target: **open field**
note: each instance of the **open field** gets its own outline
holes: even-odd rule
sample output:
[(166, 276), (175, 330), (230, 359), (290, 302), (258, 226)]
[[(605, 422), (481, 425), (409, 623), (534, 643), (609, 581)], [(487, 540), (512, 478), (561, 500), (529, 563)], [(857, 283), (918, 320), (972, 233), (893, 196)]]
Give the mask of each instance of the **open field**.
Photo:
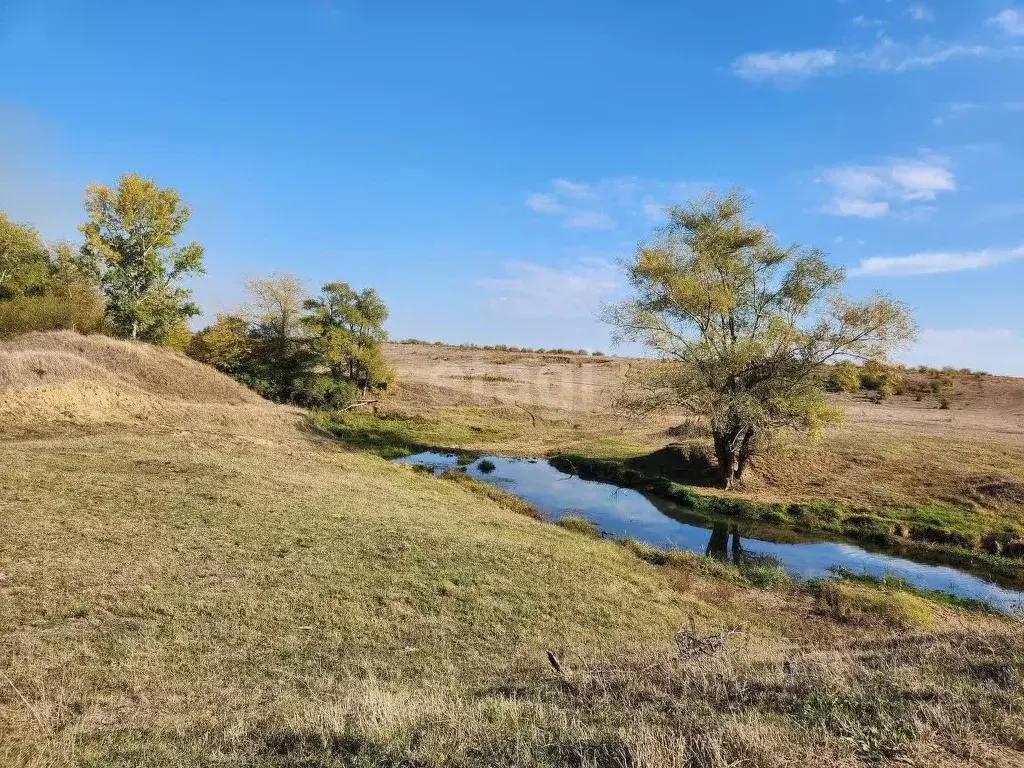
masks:
[[(432, 478), (316, 433), (297, 410), (216, 394), (230, 384), (208, 369), (190, 368), (174, 354), (111, 340), (43, 337), (0, 347), (0, 392), (7, 407), (0, 443), (0, 765), (561, 766), (1017, 765), (1024, 745), (1024, 624), (934, 601), (892, 584), (799, 585), (764, 574), (747, 574), (704, 558), (626, 546), (535, 520), (469, 483)], [(140, 349), (155, 356), (150, 365), (186, 366), (190, 384), (143, 396), (147, 384), (129, 366)], [(13, 376), (27, 354), (46, 382), (59, 364), (80, 371), (53, 385)], [(56, 399), (119, 372), (102, 386), (114, 400)], [(33, 426), (13, 416), (34, 401)]]
[[(797, 501), (828, 499), (855, 505), (953, 506), (991, 526), (1020, 524), (1024, 501), (1024, 380), (1006, 377), (959, 375), (947, 393), (952, 407), (940, 410), (936, 397), (895, 396), (881, 404), (873, 404), (865, 394), (833, 396), (847, 411), (844, 425), (827, 431), (818, 441), (791, 435), (770, 456), (756, 463), (741, 494), (754, 499)], [(399, 391), (378, 412), (417, 419), (403, 428), (408, 433), (421, 432), (426, 444), (516, 454), (570, 453), (600, 458), (625, 458), (653, 452), (673, 442), (695, 447), (703, 443), (701, 429), (680, 412), (644, 419), (623, 416), (612, 407), (630, 367), (644, 364), (643, 360), (603, 357), (524, 354), (423, 345), (391, 344), (387, 352), (399, 368)], [(928, 378), (917, 373), (907, 376), (910, 385)]]

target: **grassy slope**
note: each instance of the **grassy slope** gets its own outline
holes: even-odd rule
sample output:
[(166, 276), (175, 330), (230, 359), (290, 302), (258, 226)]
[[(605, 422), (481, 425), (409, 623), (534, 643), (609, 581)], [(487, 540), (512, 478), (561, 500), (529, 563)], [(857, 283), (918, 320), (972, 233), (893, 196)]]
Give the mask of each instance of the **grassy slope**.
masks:
[[(514, 513), (465, 484), (438, 480), (294, 431), (276, 411), (245, 410), (243, 419), (180, 422), (180, 401), (168, 422), (151, 398), (152, 417), (133, 426), (109, 419), (88, 429), (59, 424), (60, 437), (22, 436), (0, 441), (0, 766), (326, 765), (839, 766), (910, 759), (941, 764), (1012, 765), (1024, 743), (1024, 640), (1019, 623), (940, 605), (901, 590), (851, 583), (816, 590), (783, 584), (763, 591), (712, 560), (624, 548)], [(681, 656), (672, 633), (690, 626), (699, 635), (735, 630), (712, 656)], [(546, 660), (551, 649), (571, 671), (558, 676)]]
[[(0, 499), (6, 512), (0, 542), (0, 737), (0, 765), (195, 765), (212, 763), (285, 765), (621, 765), (726, 765), (743, 758), (754, 765), (857, 763), (861, 758), (918, 755), (1010, 761), (1009, 747), (1024, 745), (1019, 687), (1024, 669), (1020, 629), (999, 618), (960, 613), (902, 592), (889, 594), (856, 585), (822, 596), (746, 588), (727, 570), (683, 558), (679, 567), (653, 567), (624, 548), (511, 513), (464, 487), (323, 444), (159, 433), (8, 442), (0, 446)], [(693, 620), (699, 634), (737, 627), (726, 654), (703, 660), (678, 659), (672, 633)], [(574, 671), (565, 682), (546, 665), (546, 649), (553, 649)]]

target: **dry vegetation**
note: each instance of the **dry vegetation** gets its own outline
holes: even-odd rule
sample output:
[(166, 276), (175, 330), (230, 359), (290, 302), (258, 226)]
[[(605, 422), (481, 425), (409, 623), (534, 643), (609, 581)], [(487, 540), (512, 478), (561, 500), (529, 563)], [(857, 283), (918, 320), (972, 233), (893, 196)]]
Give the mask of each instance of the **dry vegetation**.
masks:
[[(706, 559), (625, 546), (541, 522), (468, 483), (436, 479), (297, 428), (298, 412), (257, 401), (221, 377), (165, 351), (101, 339), (48, 334), (0, 346), (0, 747), (0, 765), (575, 766), (1017, 765), (1024, 745), (1024, 640), (1021, 623), (939, 604), (896, 588), (847, 583), (810, 589), (791, 584), (761, 590), (735, 570)], [(112, 394), (100, 404), (77, 393), (94, 389)], [(526, 413), (508, 431), (533, 429)], [(475, 395), (483, 415), (496, 406)], [(570, 417), (559, 429), (576, 432)]]
[[(926, 374), (907, 375), (906, 392), (877, 405), (865, 394), (833, 396), (846, 408), (846, 423), (815, 441), (792, 437), (776, 447), (770, 461), (761, 461), (746, 480), (745, 495), (766, 499), (803, 500), (826, 498), (858, 504), (955, 504), (981, 514), (1015, 513), (1024, 508), (1024, 379), (958, 374), (944, 394), (952, 407), (940, 410), (938, 396), (929, 395), (917, 400), (913, 390), (929, 380)], [(580, 452), (596, 456), (628, 456), (651, 451), (701, 435), (699, 430), (672, 434), (671, 429), (688, 419), (682, 412), (644, 421), (620, 416), (612, 406), (631, 367), (645, 364), (643, 360), (628, 358), (525, 354), (421, 345), (390, 345), (387, 352), (399, 369), (398, 395), (380, 412), (468, 428), (467, 438), (450, 447), (517, 453)]]

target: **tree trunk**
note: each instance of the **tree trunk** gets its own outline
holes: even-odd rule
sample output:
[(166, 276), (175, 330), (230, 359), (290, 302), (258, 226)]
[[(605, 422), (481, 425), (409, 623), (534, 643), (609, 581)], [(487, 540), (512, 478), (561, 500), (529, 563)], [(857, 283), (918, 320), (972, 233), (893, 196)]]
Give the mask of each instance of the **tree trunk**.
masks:
[(713, 433), (715, 451), (718, 465), (721, 488), (730, 489), (740, 480), (752, 453), (754, 433), (754, 428), (737, 428), (727, 431)]
[(737, 443), (737, 432), (715, 432), (713, 435), (715, 451), (718, 465), (721, 487), (725, 489), (730, 489), (737, 478), (737, 472), (739, 468), (739, 449)]
[(735, 477), (737, 481), (741, 479), (744, 471), (753, 453), (753, 442), (755, 434), (754, 428), (750, 427), (746, 431), (742, 439), (737, 457), (738, 461)]

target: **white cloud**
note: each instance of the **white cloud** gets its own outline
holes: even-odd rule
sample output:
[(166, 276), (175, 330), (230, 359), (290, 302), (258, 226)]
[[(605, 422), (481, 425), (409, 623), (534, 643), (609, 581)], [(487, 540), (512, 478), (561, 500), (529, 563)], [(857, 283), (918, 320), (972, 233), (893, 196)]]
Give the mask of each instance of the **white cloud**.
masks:
[(601, 258), (589, 257), (564, 266), (557, 267), (523, 261), (514, 261), (504, 264), (507, 277), (480, 279), (476, 285), (492, 295), (491, 307), (499, 311), (530, 318), (593, 318), (599, 308), (601, 301), (620, 286), (620, 271), (611, 263)]
[(951, 366), (958, 368), (964, 367), (1006, 375), (1024, 376), (1024, 337), (1006, 328), (967, 328), (963, 329), (922, 329), (916, 344), (900, 356), (901, 362), (915, 365), (922, 364), (936, 367)]
[(608, 229), (614, 227), (614, 222), (608, 214), (603, 212), (583, 212), (570, 215), (563, 221), (565, 225), (571, 227), (598, 229)]
[(576, 181), (560, 178), (552, 180), (548, 191), (531, 193), (525, 197), (524, 205), (530, 210), (541, 214), (557, 216), (565, 227), (597, 229), (611, 229), (624, 222), (648, 224), (664, 220), (664, 208), (671, 203), (682, 203), (706, 189), (709, 185), (689, 182), (669, 182), (633, 177), (604, 178), (593, 182)]
[(831, 187), (832, 197), (823, 210), (834, 215), (873, 218), (885, 216), (892, 212), (894, 204), (918, 201), (935, 200), (939, 193), (955, 191), (956, 187), (955, 178), (945, 158), (931, 156), (920, 159), (894, 159), (886, 163), (867, 165), (845, 165), (826, 169), (817, 180)]
[(886, 22), (881, 19), (860, 15), (853, 18), (850, 23), (854, 26), (871, 29), (872, 28), (880, 28), (886, 26)]
[(1020, 36), (1024, 35), (1024, 11), (1013, 7), (1009, 7), (1001, 11), (991, 18), (987, 19), (986, 23), (1000, 27), (1004, 33), (1013, 36)]
[(838, 58), (837, 51), (828, 49), (811, 49), (802, 51), (751, 53), (745, 54), (734, 61), (733, 70), (738, 76), (750, 80), (797, 81), (818, 75), (836, 66)]
[(914, 3), (908, 7), (906, 12), (908, 16), (915, 21), (921, 22), (934, 20), (934, 13), (925, 3)]
[(851, 274), (856, 275), (885, 276), (903, 276), (968, 271), (1001, 265), (1011, 261), (1024, 258), (1024, 244), (1013, 248), (957, 252), (932, 252), (896, 257), (872, 257), (861, 261)]
[(556, 179), (552, 181), (552, 185), (557, 191), (572, 197), (588, 197), (592, 195), (593, 191), (590, 184), (583, 182), (575, 182), (564, 179)]
[(557, 213), (560, 209), (560, 205), (554, 195), (539, 193), (535, 193), (527, 196), (525, 203), (526, 207), (536, 212), (543, 213)]
[(861, 70), (891, 73), (902, 73), (910, 70), (929, 68), (951, 60), (970, 58), (993, 60), (1024, 57), (1024, 46), (994, 47), (976, 44), (946, 43), (926, 36), (911, 44), (898, 42), (885, 35), (880, 35), (873, 47), (863, 50), (853, 49), (841, 51), (833, 49), (817, 49), (747, 53), (734, 60), (732, 67), (734, 73), (744, 79), (782, 84), (797, 82), (825, 74)]
[(888, 215), (889, 211), (889, 203), (884, 201), (874, 201), (852, 198), (837, 197), (824, 209), (834, 215), (839, 216), (869, 218), (876, 218)]

